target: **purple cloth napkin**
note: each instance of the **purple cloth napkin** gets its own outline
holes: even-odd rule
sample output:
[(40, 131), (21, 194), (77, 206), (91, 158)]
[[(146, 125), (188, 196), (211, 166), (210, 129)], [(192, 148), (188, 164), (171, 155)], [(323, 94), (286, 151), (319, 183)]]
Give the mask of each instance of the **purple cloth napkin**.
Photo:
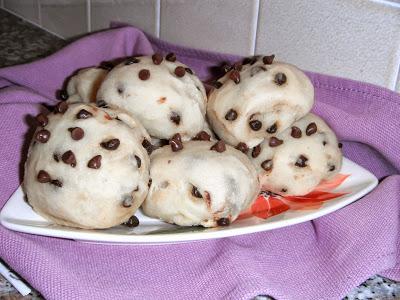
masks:
[[(48, 299), (249, 299), (260, 294), (268, 294), (278, 299), (338, 299), (371, 275), (379, 273), (400, 281), (399, 233), (400, 155), (400, 95), (376, 86), (328, 76), (308, 73), (314, 84), (316, 93), (316, 112), (328, 121), (343, 142), (345, 155), (370, 170), (382, 180), (377, 188), (362, 199), (336, 212), (310, 222), (271, 231), (215, 240), (172, 245), (152, 246), (124, 246), (92, 244), (25, 234), (10, 231), (0, 226), (0, 257)], [(2, 172), (0, 183), (0, 208), (4, 205), (21, 180), (20, 168), (25, 158), (27, 142), (31, 135), (31, 117), (40, 111), (40, 103), (55, 104), (55, 91), (62, 86), (65, 78), (78, 68), (95, 65), (104, 60), (140, 53), (145, 54), (174, 51), (180, 60), (188, 64), (204, 79), (210, 78), (210, 67), (225, 61), (234, 61), (236, 57), (174, 46), (146, 36), (136, 28), (126, 27), (102, 32), (80, 39), (51, 56), (29, 64), (0, 69), (0, 128), (1, 140), (0, 165)]]

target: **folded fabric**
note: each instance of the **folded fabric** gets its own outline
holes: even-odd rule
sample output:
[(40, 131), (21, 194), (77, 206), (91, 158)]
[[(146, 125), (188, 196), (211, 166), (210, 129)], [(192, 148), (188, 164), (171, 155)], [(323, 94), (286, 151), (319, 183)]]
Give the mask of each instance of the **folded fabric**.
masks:
[[(315, 112), (328, 121), (343, 142), (345, 155), (374, 173), (381, 181), (376, 189), (360, 200), (338, 211), (310, 222), (271, 231), (229, 238), (171, 245), (102, 245), (17, 233), (0, 226), (0, 257), (48, 299), (249, 299), (260, 294), (268, 294), (278, 299), (338, 299), (371, 275), (379, 273), (400, 281), (400, 202), (400, 132), (398, 128), (400, 117), (400, 95), (385, 89), (367, 84), (319, 74), (308, 73), (315, 87), (316, 103)], [(0, 163), (2, 174), (0, 181), (0, 208), (4, 204), (22, 180), (21, 170), (32, 133), (32, 118), (41, 108), (41, 103), (54, 105), (56, 91), (63, 85), (65, 78), (78, 68), (95, 65), (102, 61), (130, 55), (175, 52), (179, 60), (189, 65), (205, 80), (212, 77), (212, 67), (224, 61), (233, 62), (237, 57), (175, 46), (147, 36), (133, 27), (124, 27), (94, 34), (76, 41), (53, 55), (33, 63), (0, 69), (0, 126), (1, 142)]]

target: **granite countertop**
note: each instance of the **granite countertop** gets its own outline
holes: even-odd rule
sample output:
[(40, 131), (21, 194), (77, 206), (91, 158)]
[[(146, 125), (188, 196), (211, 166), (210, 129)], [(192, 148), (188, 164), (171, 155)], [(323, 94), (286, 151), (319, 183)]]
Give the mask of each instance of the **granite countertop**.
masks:
[[(9, 66), (22, 63), (30, 62), (34, 60), (48, 55), (56, 51), (66, 45), (67, 41), (59, 38), (5, 11), (0, 9), (0, 67)], [(373, 276), (349, 293), (344, 299), (400, 299), (400, 284), (388, 279), (378, 276)], [(34, 300), (43, 299), (38, 292), (32, 291), (27, 297), (22, 297), (5, 278), (0, 275), (0, 299), (21, 299)], [(267, 300), (272, 298), (266, 296), (258, 296), (255, 300)]]
[(23, 20), (12, 15), (5, 11), (0, 9), (0, 67), (3, 67), (32, 61), (39, 58), (44, 57), (66, 45), (67, 42)]

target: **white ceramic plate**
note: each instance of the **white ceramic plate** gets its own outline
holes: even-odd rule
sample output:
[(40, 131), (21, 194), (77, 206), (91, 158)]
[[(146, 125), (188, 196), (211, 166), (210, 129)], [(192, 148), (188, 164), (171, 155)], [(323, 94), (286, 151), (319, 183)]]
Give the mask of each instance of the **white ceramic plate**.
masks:
[(340, 173), (351, 175), (332, 192), (346, 194), (323, 203), (321, 207), (315, 209), (299, 210), (290, 209), (286, 211), (265, 219), (254, 216), (234, 221), (230, 226), (213, 228), (191, 227), (181, 227), (165, 223), (156, 219), (149, 218), (138, 212), (136, 214), (141, 224), (133, 229), (123, 225), (103, 230), (85, 230), (60, 226), (53, 224), (36, 214), (24, 200), (24, 195), (20, 186), (3, 208), (0, 215), (0, 221), (3, 226), (12, 230), (26, 233), (85, 241), (104, 243), (149, 244), (174, 243), (234, 236), (251, 233), (270, 230), (304, 222), (315, 219), (335, 211), (357, 200), (369, 192), (377, 185), (378, 181), (376, 177), (368, 171), (348, 159), (344, 159), (343, 165)]

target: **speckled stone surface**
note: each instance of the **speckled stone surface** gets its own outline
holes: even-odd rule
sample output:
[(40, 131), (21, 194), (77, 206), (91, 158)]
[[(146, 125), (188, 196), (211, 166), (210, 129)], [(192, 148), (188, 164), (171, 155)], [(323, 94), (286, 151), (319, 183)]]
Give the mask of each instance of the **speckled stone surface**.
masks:
[(67, 42), (43, 30), (12, 15), (5, 11), (0, 9), (0, 67), (4, 67), (21, 63), (26, 63), (48, 55), (63, 47)]
[[(0, 9), (0, 67), (9, 66), (22, 63), (30, 62), (34, 60), (48, 55), (63, 47), (67, 42), (51, 34)], [(349, 293), (344, 299), (349, 300), (379, 299), (383, 300), (396, 299), (400, 299), (400, 284), (385, 278), (378, 276), (373, 276)], [(22, 297), (0, 274), (0, 299), (9, 300), (13, 299), (36, 300), (43, 299), (38, 292), (33, 291), (28, 296)], [(275, 299), (264, 295), (260, 295), (253, 300), (271, 300)]]
[(17, 300), (21, 299), (26, 300), (40, 300), (45, 298), (41, 297), (39, 293), (35, 291), (32, 291), (31, 293), (24, 297), (17, 292), (13, 287), (4, 277), (0, 275), (0, 299), (3, 300)]

